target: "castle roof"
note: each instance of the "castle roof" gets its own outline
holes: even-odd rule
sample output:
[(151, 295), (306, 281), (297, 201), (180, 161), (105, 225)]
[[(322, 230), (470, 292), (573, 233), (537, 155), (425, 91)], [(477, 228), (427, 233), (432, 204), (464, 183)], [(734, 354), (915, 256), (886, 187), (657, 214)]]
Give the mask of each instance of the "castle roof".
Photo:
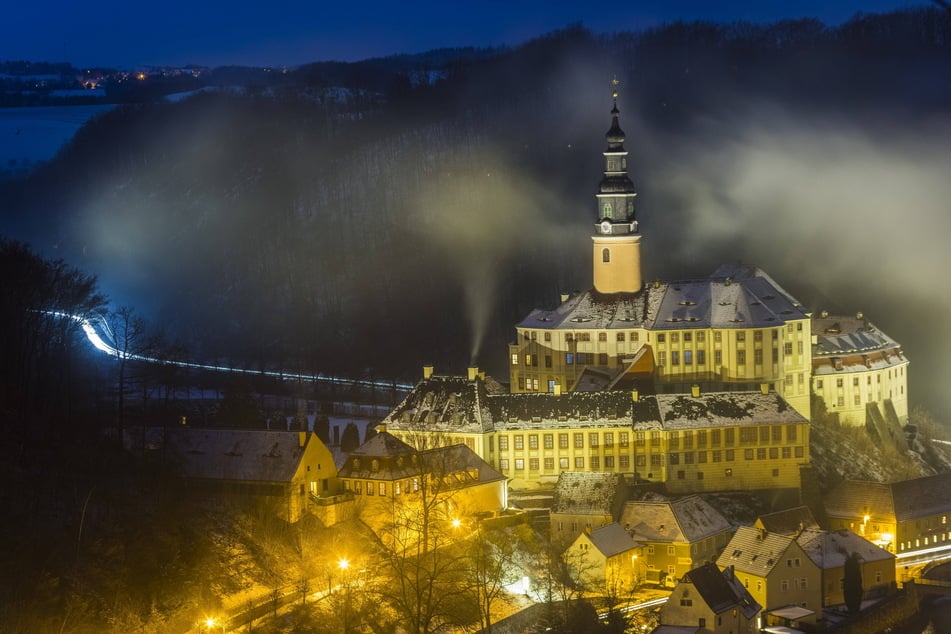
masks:
[(553, 310), (534, 310), (516, 327), (523, 328), (560, 330), (622, 329), (641, 328), (649, 330), (679, 330), (693, 328), (740, 328), (780, 326), (788, 321), (803, 319), (808, 316), (801, 304), (758, 267), (744, 265), (722, 265), (709, 278), (651, 283), (636, 293), (600, 294), (593, 290), (574, 295)]
[(884, 369), (908, 363), (900, 345), (859, 314), (855, 316), (840, 316), (824, 314), (820, 317), (812, 319), (812, 331), (815, 342), (812, 347), (814, 374), (820, 375)]
[(641, 542), (693, 543), (731, 529), (731, 525), (725, 517), (699, 496), (693, 495), (674, 501), (627, 501), (622, 510), (619, 523), (629, 530), (634, 539)]
[(951, 473), (943, 473), (935, 475), (890, 483), (850, 480), (846, 480), (840, 483), (823, 499), (828, 515), (836, 517), (861, 517), (868, 515), (877, 519), (894, 517), (897, 521), (912, 519), (951, 512)]
[(640, 397), (635, 403), (628, 391), (573, 392), (556, 395), (550, 393), (488, 394), (481, 380), (470, 381), (463, 377), (433, 376), (422, 380), (414, 389), (383, 421), (389, 430), (457, 433), (481, 433), (517, 429), (552, 430), (583, 427), (623, 428), (640, 430), (701, 428), (722, 425), (754, 425), (772, 423), (799, 423), (807, 421), (776, 393), (744, 392), (707, 393), (696, 397), (680, 394), (663, 394)]

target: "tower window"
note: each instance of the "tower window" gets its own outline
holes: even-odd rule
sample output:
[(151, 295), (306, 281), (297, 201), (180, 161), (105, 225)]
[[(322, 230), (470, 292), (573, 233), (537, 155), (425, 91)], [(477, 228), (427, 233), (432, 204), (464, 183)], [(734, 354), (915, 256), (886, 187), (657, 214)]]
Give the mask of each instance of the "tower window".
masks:
[(610, 203), (609, 202), (605, 202), (602, 207), (603, 211), (603, 216), (607, 218), (611, 218), (612, 216), (612, 208)]
[(605, 247), (602, 251), (602, 260), (605, 264), (610, 262), (610, 249)]

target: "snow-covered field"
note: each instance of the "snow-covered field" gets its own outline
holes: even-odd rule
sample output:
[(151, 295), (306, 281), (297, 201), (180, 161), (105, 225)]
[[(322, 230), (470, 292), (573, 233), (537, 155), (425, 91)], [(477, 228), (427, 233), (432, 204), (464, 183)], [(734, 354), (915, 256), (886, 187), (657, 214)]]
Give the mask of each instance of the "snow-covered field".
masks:
[(37, 164), (51, 159), (76, 133), (89, 119), (114, 107), (110, 105), (85, 105), (83, 106), (60, 106), (13, 108), (0, 108), (0, 171), (24, 171), (30, 169)]

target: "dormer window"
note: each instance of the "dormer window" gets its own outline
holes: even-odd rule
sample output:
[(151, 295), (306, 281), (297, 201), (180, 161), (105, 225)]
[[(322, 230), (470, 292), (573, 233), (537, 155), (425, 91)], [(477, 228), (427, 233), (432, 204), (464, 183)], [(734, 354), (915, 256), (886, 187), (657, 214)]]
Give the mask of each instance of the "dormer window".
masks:
[(379, 471), (379, 460), (375, 459), (371, 462), (371, 472), (375, 472)]

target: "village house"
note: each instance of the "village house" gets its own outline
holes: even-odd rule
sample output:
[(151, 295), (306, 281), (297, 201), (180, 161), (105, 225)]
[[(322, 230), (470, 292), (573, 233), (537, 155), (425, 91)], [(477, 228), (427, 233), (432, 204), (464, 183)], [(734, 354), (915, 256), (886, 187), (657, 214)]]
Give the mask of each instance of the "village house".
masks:
[(682, 631), (694, 634), (752, 634), (759, 631), (757, 617), (761, 607), (736, 577), (732, 568), (721, 570), (713, 563), (707, 563), (687, 572), (678, 582), (661, 611), (660, 620), (661, 626), (654, 630), (652, 634), (662, 634)]
[(332, 453), (315, 434), (304, 431), (273, 431), (269, 430), (198, 428), (186, 426), (175, 426), (166, 428), (152, 428), (150, 436), (153, 440), (145, 445), (145, 452), (159, 456), (182, 476), (199, 486), (208, 487), (234, 498), (252, 498), (264, 503), (280, 518), (289, 522), (297, 522), (308, 509), (314, 497), (336, 493), (337, 474)]
[(760, 625), (778, 625), (794, 627), (799, 623), (816, 624), (822, 617), (822, 590), (820, 569), (809, 557), (794, 537), (777, 534), (753, 527), (740, 526), (715, 563), (722, 569), (733, 568), (736, 576), (758, 604), (764, 607)]
[(494, 516), (504, 511), (508, 506), (506, 478), (464, 445), (451, 445), (418, 450), (397, 439), (380, 426), (377, 434), (348, 455), (338, 474), (343, 495), (334, 503), (338, 508), (325, 516), (339, 519), (358, 517), (376, 531), (404, 519), (412, 512), (423, 512), (427, 521), (452, 522)]
[(643, 552), (639, 561), (644, 570), (637, 570), (647, 582), (671, 586), (686, 572), (704, 563), (714, 561), (719, 552), (729, 540), (732, 533), (732, 526), (728, 520), (701, 497), (694, 495), (672, 501), (629, 501), (625, 503), (618, 522), (635, 540), (643, 545)]
[(843, 591), (844, 585), (844, 569), (846, 557), (853, 553), (858, 556), (861, 574), (863, 595), (867, 597), (881, 596), (894, 587), (896, 574), (895, 555), (845, 529), (831, 531), (807, 529), (799, 533), (796, 540), (806, 554), (820, 570), (822, 579), (822, 594), (823, 606), (841, 605), (845, 602)]
[(589, 531), (616, 522), (622, 507), (628, 496), (628, 488), (623, 475), (614, 473), (563, 472), (559, 477), (555, 490), (550, 515), (550, 533), (552, 541), (556, 543), (566, 543), (578, 536), (580, 532)]
[(587, 529), (578, 536), (566, 551), (567, 563), (575, 572), (586, 588), (602, 594), (619, 598), (629, 598), (642, 580), (639, 573), (642, 546), (637, 542), (618, 523), (611, 523), (594, 529)]

